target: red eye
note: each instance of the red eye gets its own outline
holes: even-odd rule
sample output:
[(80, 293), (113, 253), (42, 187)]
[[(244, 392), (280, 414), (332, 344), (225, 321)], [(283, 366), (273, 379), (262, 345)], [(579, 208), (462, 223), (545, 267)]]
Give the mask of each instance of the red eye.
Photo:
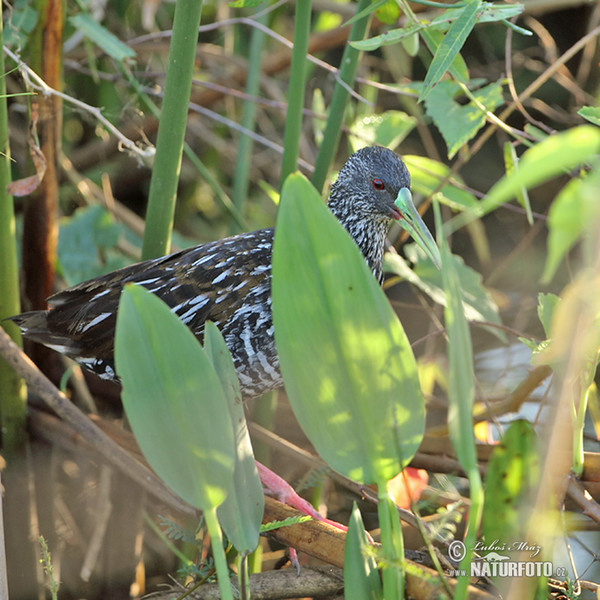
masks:
[(385, 186), (384, 185), (383, 181), (380, 179), (377, 178), (372, 180), (372, 184), (375, 189), (380, 190), (384, 189)]

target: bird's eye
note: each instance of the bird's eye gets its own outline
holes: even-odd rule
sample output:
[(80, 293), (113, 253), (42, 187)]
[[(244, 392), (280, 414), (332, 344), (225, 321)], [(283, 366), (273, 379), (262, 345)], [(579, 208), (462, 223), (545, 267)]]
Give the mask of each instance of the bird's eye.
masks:
[(372, 180), (372, 184), (375, 189), (380, 190), (384, 189), (385, 186), (384, 185), (383, 181), (380, 179), (376, 178)]

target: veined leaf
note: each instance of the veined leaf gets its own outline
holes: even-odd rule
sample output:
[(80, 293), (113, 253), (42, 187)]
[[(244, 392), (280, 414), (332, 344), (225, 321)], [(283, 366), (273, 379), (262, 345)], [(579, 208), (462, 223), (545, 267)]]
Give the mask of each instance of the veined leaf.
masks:
[(273, 256), (273, 315), (276, 343), (287, 393), (299, 422), (319, 453), (331, 467), (353, 479), (366, 483), (391, 479), (405, 466), (418, 447), (424, 429), (424, 403), (417, 377), (416, 363), (405, 334), (386, 297), (372, 275), (360, 251), (346, 231), (327, 209), (316, 191), (303, 176), (296, 174), (287, 179), (283, 189), (275, 236)]
[(121, 295), (116, 328), (115, 355), (117, 372), (123, 384), (122, 400), (131, 427), (143, 453), (154, 470), (183, 500), (202, 510), (213, 509), (224, 500), (232, 483), (234, 467), (234, 449), (233, 430), (222, 387), (213, 367), (194, 335), (161, 300), (141, 286), (127, 285)]
[[(471, 101), (464, 105), (461, 105), (453, 99), (462, 92), (460, 88), (454, 81), (441, 81), (427, 96), (425, 102), (426, 113), (431, 117), (444, 138), (448, 148), (448, 158), (453, 158), (460, 148), (473, 138), (485, 123), (486, 115), (480, 108)], [(473, 95), (488, 111), (493, 111), (503, 102), (502, 91), (502, 86), (500, 82), (494, 82), (477, 90), (473, 90)]]

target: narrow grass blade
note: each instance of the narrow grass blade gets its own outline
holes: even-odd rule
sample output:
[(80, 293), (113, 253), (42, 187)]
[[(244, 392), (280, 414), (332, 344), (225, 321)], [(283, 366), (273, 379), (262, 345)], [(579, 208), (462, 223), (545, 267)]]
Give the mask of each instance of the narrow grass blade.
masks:
[(357, 506), (354, 502), (345, 543), (344, 562), (344, 600), (381, 600), (383, 591), (375, 559), (366, 553), (368, 545), (361, 516)]
[(423, 100), (441, 79), (452, 63), (460, 51), (477, 20), (477, 14), (481, 7), (481, 0), (471, 0), (465, 7), (460, 10), (460, 14), (451, 26), (436, 51), (425, 78), (425, 87), (420, 96), (419, 101)]
[(247, 427), (238, 379), (232, 358), (221, 333), (211, 321), (205, 324), (205, 351), (213, 366), (222, 386), (233, 425), (236, 456), (233, 484), (225, 500), (217, 509), (219, 521), (228, 538), (240, 554), (248, 554), (257, 547), (264, 508), (264, 495), (255, 462), (251, 443)]

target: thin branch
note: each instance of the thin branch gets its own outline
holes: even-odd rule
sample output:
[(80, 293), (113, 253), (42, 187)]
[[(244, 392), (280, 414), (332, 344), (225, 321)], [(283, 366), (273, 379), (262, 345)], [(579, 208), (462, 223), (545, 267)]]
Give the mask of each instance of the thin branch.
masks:
[(119, 140), (120, 145), (135, 154), (144, 159), (154, 156), (156, 149), (152, 146), (148, 146), (144, 149), (139, 146), (133, 141), (121, 133), (102, 113), (101, 109), (90, 105), (70, 96), (51, 87), (36, 73), (27, 65), (18, 56), (5, 46), (3, 46), (4, 52), (14, 61), (18, 68), (25, 83), (28, 87), (41, 93), (45, 96), (54, 96), (58, 97), (81, 110), (88, 113), (99, 122), (111, 133)]

